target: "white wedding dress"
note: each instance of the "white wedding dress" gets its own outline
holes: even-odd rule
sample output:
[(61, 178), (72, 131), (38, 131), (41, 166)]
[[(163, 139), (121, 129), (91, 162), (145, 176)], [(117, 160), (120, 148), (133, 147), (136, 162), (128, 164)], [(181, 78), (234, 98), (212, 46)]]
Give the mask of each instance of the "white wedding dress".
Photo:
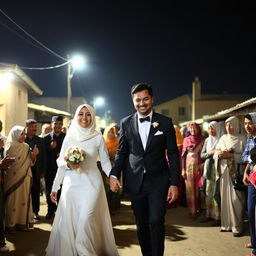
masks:
[(84, 149), (86, 153), (85, 159), (80, 166), (80, 173), (75, 170), (69, 170), (65, 161), (62, 152), (58, 160), (58, 171), (54, 182), (52, 191), (56, 191), (60, 188), (60, 184), (63, 184), (60, 199), (53, 224), (48, 245), (46, 249), (46, 256), (116, 256), (118, 254), (113, 233), (111, 220), (102, 178), (100, 171), (98, 170), (96, 161), (99, 155), (103, 170), (108, 175), (111, 169), (111, 166), (103, 138), (100, 134), (93, 138), (82, 142), (75, 141), (71, 138), (63, 144), (64, 150), (74, 145)]

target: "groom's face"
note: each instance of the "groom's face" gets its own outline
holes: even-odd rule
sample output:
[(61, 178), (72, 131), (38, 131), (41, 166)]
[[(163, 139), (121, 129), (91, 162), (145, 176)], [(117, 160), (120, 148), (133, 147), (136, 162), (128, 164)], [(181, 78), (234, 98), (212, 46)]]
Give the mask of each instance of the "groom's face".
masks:
[(140, 91), (133, 94), (133, 103), (136, 110), (143, 116), (147, 116), (151, 111), (152, 110), (153, 98), (149, 93), (148, 90), (142, 90), (144, 91)]

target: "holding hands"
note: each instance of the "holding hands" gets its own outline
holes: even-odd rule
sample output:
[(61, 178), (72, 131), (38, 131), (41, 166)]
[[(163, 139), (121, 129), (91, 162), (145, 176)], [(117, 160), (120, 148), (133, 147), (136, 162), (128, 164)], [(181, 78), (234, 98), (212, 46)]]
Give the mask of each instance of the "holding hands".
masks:
[(120, 189), (122, 188), (121, 184), (118, 179), (117, 179), (112, 176), (110, 176), (109, 182), (111, 191), (116, 192)]
[(50, 197), (52, 202), (56, 204), (57, 204), (57, 192), (51, 192)]

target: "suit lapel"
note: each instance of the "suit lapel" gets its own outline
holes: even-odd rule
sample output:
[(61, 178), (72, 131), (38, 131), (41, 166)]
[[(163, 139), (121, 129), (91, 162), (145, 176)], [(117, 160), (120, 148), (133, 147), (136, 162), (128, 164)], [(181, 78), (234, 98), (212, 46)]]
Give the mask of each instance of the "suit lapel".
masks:
[(145, 150), (146, 152), (153, 138), (157, 128), (154, 128), (152, 124), (153, 123), (157, 121), (156, 119), (155, 112), (153, 112), (151, 123), (151, 125), (148, 137), (146, 146)]
[(133, 116), (132, 121), (132, 125), (134, 133), (135, 141), (136, 139), (139, 145), (140, 145), (142, 150), (144, 151), (142, 142), (140, 136), (138, 128), (138, 117), (136, 112)]

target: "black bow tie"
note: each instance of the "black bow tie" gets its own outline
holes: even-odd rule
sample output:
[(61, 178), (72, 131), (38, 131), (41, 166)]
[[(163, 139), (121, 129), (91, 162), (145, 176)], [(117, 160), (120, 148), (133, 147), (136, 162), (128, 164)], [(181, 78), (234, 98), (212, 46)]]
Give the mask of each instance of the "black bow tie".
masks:
[(150, 122), (150, 116), (148, 116), (144, 118), (139, 118), (140, 122), (142, 122), (146, 121)]

